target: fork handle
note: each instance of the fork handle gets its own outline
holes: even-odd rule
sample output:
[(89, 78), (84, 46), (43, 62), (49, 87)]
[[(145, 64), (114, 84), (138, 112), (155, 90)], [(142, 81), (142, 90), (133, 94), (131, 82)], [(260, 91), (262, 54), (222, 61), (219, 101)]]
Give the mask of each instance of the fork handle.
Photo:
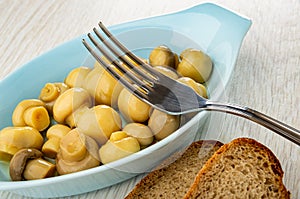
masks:
[(271, 117), (250, 108), (237, 105), (220, 103), (216, 102), (208, 102), (207, 101), (205, 110), (224, 112), (240, 116), (250, 120), (263, 126), (269, 129), (282, 136), (300, 146), (300, 131), (290, 126)]

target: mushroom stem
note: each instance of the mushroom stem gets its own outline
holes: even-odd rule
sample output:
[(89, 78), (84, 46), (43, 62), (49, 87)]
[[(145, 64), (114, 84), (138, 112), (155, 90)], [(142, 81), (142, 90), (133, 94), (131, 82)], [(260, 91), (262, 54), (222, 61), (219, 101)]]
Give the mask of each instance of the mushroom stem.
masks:
[(41, 158), (37, 158), (39, 159), (30, 160), (28, 161), (23, 173), (23, 177), (27, 180), (41, 179), (54, 176), (56, 171), (55, 166), (55, 165)]
[(49, 126), (50, 122), (50, 118), (48, 113), (45, 107), (41, 106), (36, 106), (38, 107), (31, 107), (24, 111), (24, 120), (27, 125), (35, 128), (39, 131), (43, 131), (44, 130)]
[(61, 138), (67, 134), (67, 133), (72, 130), (68, 127), (64, 125), (58, 124), (52, 126), (47, 130), (47, 134), (46, 135), (48, 139), (44, 144), (42, 148), (42, 151), (47, 157), (55, 159), (58, 152), (60, 148), (60, 142)]
[(14, 126), (26, 126), (26, 124), (23, 117), (25, 110), (31, 107), (41, 106), (45, 106), (45, 105), (41, 100), (33, 99), (26, 99), (28, 100), (24, 100), (19, 103), (14, 110), (12, 117), (12, 122)]

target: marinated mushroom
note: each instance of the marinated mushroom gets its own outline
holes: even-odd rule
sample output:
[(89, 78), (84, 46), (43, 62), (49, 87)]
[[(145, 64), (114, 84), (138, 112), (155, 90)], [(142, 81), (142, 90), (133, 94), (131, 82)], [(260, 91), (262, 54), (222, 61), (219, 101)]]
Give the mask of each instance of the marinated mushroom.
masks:
[(42, 88), (40, 92), (39, 99), (45, 103), (45, 106), (48, 111), (48, 112), (52, 114), (53, 106), (57, 98), (64, 92), (70, 88), (64, 83), (56, 82), (58, 83), (46, 83), (44, 87)]
[(150, 65), (155, 66), (166, 66), (174, 68), (178, 67), (177, 66), (178, 60), (178, 56), (174, 53), (166, 46), (162, 46), (164, 45), (156, 47), (152, 50), (149, 56), (149, 61)]
[(119, 82), (106, 71), (104, 69), (102, 66), (97, 66), (88, 74), (85, 80), (85, 84), (84, 86), (90, 94), (92, 96), (95, 98), (95, 102), (98, 106), (98, 104), (103, 104), (108, 105), (114, 107), (116, 107), (119, 94), (121, 91), (123, 87)]
[(43, 159), (42, 158), (42, 154), (39, 150), (31, 148), (27, 148), (29, 149), (22, 149), (17, 152), (13, 157), (10, 162), (9, 170), (10, 176), (12, 181), (31, 180), (37, 179), (41, 179), (54, 176), (56, 169), (55, 170), (55, 165)]
[(104, 105), (97, 105), (84, 112), (77, 122), (77, 128), (83, 133), (91, 137), (96, 140), (99, 145), (101, 145), (105, 143), (109, 138), (114, 131), (117, 131), (121, 129), (122, 125), (122, 121), (120, 116), (117, 111), (116, 111), (112, 108), (110, 106)]
[(153, 141), (153, 134), (150, 128), (147, 126), (143, 124), (139, 123), (130, 123), (125, 126), (124, 125), (123, 131), (127, 133), (126, 134), (137, 139), (141, 147), (144, 148), (147, 146), (149, 146)]
[(180, 120), (179, 117), (180, 116), (169, 115), (156, 109), (154, 109), (149, 119), (148, 124), (153, 133), (153, 134), (157, 140), (161, 140), (163, 139), (174, 132), (174, 131), (178, 129)]
[(153, 68), (164, 75), (165, 75), (173, 79), (178, 79), (179, 77), (179, 76), (175, 70), (171, 68), (162, 66), (157, 66), (153, 67)]
[(30, 126), (38, 130), (38, 131), (42, 131), (46, 129), (49, 126), (50, 122), (50, 118), (48, 112), (45, 107), (45, 105), (41, 100), (35, 99), (29, 99), (21, 101), (14, 110), (12, 117), (12, 121), (14, 126), (19, 126), (17, 127), (26, 126)]
[(48, 140), (45, 142), (42, 148), (42, 151), (46, 157), (52, 158), (55, 159), (58, 152), (59, 151), (60, 143), (61, 138), (67, 134), (72, 129), (67, 126), (60, 124), (56, 124), (52, 126), (47, 130), (46, 136)]
[(112, 141), (117, 141), (122, 139), (125, 138), (126, 138), (130, 136), (124, 131), (115, 131), (117, 132), (113, 132), (110, 137), (109, 140)]
[(55, 120), (59, 123), (63, 124), (66, 123), (71, 127), (75, 127), (76, 122), (79, 118), (75, 114), (81, 115), (82, 111), (80, 110), (83, 109), (83, 110), (87, 107), (91, 107), (92, 105), (92, 99), (88, 92), (85, 89), (81, 88), (70, 88), (59, 96), (56, 101), (53, 107), (53, 116)]
[(23, 176), (23, 172), (24, 170), (28, 159), (33, 159), (42, 157), (42, 153), (38, 150), (30, 149), (21, 149), (14, 155), (10, 162), (9, 172), (12, 181), (20, 181), (24, 179)]
[(133, 137), (128, 137), (128, 135), (123, 131), (118, 131), (113, 133), (112, 134), (110, 140), (109, 140), (99, 149), (99, 153), (100, 159), (103, 164), (108, 164), (106, 163), (112, 162), (130, 155), (139, 151), (140, 151), (140, 147), (139, 143), (137, 139)]
[(121, 91), (121, 92), (118, 99), (118, 106), (119, 110), (124, 117), (126, 121), (131, 122), (136, 122), (141, 123), (146, 121), (149, 119), (149, 115), (151, 108), (151, 106), (139, 99), (135, 96), (129, 91), (125, 88)]
[(44, 140), (42, 136), (39, 131), (31, 127), (7, 127), (3, 129), (2, 129), (0, 133), (0, 160), (4, 160), (7, 161), (11, 159), (13, 155), (21, 149), (26, 148), (32, 148), (41, 149)]
[(199, 83), (198, 83), (192, 79), (188, 77), (182, 77), (176, 80), (190, 87), (199, 95), (205, 98), (207, 98), (207, 94), (206, 87), (203, 85)]
[(189, 77), (195, 80), (196, 82), (203, 83), (207, 81), (212, 71), (212, 62), (209, 56), (207, 55), (203, 52), (199, 50), (195, 49), (185, 49), (180, 55), (181, 62), (178, 65), (177, 69), (178, 73), (182, 75), (183, 76)]
[(100, 164), (98, 152), (99, 148), (95, 140), (87, 136), (82, 133), (76, 128), (75, 128), (62, 138), (60, 142), (60, 149), (57, 155), (56, 162), (57, 171), (60, 175), (77, 172), (98, 166)]
[(83, 66), (82, 66), (74, 69), (70, 72), (69, 73), (65, 79), (64, 83), (70, 87), (84, 87), (86, 75), (87, 76), (91, 70), (90, 68)]

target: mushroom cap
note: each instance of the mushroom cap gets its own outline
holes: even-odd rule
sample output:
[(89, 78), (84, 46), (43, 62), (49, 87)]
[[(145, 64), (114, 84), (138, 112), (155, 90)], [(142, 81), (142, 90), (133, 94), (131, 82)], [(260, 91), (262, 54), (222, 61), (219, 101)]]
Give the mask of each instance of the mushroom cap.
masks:
[(77, 122), (77, 128), (81, 130), (80, 131), (86, 135), (91, 137), (96, 140), (99, 145), (101, 145), (105, 143), (109, 138), (113, 132), (120, 130), (122, 125), (122, 121), (120, 116), (119, 113), (109, 106), (105, 105), (98, 105), (84, 112)]
[(180, 124), (180, 120), (179, 116), (170, 115), (160, 111), (156, 109), (154, 109), (152, 113), (148, 122), (148, 125), (152, 131), (154, 135), (157, 140), (161, 140), (173, 133), (176, 129), (177, 130)]
[(143, 124), (139, 123), (128, 123), (123, 129), (128, 135), (136, 138), (140, 144), (142, 146), (146, 146), (150, 145), (153, 141), (154, 140), (152, 131), (151, 131), (150, 127), (147, 126)]
[(22, 101), (15, 107), (12, 117), (12, 122), (14, 126), (25, 126), (26, 124), (23, 117), (25, 110), (31, 107), (40, 106), (45, 106), (44, 102), (40, 101), (42, 100), (34, 99), (27, 99)]
[(41, 148), (44, 141), (43, 137), (42, 136), (39, 131), (31, 127), (27, 126), (23, 127), (7, 127), (1, 130), (0, 135), (0, 154), (1, 152), (10, 156), (14, 155), (15, 153), (21, 149), (26, 148), (34, 148), (39, 149)]
[(83, 66), (81, 66), (72, 70), (67, 76), (64, 81), (65, 84), (72, 88), (73, 87), (83, 87), (85, 83), (85, 81), (84, 81), (86, 77), (89, 73), (91, 70), (91, 68)]
[(142, 123), (149, 119), (149, 115), (151, 108), (151, 106), (138, 98), (125, 88), (124, 87), (120, 94), (118, 100), (118, 106), (119, 110), (122, 114), (127, 122), (137, 122)]
[(164, 66), (156, 66), (152, 68), (154, 69), (162, 74), (167, 76), (173, 79), (178, 79), (179, 77), (179, 75), (178, 75), (176, 70), (172, 68)]
[(175, 53), (172, 52), (171, 49), (164, 45), (162, 45), (157, 47), (152, 50), (149, 56), (149, 61), (152, 66), (165, 66), (169, 67), (176, 68), (176, 63), (179, 62), (175, 59), (179, 59), (178, 58)]
[(180, 77), (177, 81), (186, 85), (193, 89), (197, 94), (205, 98), (207, 98), (207, 91), (205, 86), (204, 85), (197, 82), (191, 78), (189, 77)]
[(56, 124), (52, 126), (47, 130), (47, 131), (46, 135), (48, 139), (53, 138), (51, 137), (56, 137), (61, 138), (66, 135), (70, 130), (71, 132), (71, 128), (68, 127), (68, 126), (60, 124)]
[(208, 55), (201, 51), (196, 49), (191, 49), (191, 48), (183, 51), (180, 55), (181, 62), (179, 63), (177, 68), (177, 72), (183, 76), (185, 76), (189, 77), (193, 79), (197, 82), (202, 83), (207, 81), (211, 74), (213, 65), (211, 59)]
[(115, 141), (108, 140), (99, 150), (99, 155), (100, 159), (103, 164), (107, 164), (107, 163), (115, 161), (130, 155), (139, 151), (140, 150), (140, 146), (138, 141), (136, 138), (132, 137), (125, 137), (125, 138)]
[(19, 181), (23, 180), (23, 172), (25, 168), (27, 161), (31, 159), (36, 159), (42, 157), (42, 152), (39, 151), (39, 150), (31, 148), (27, 148), (29, 149), (22, 149), (17, 152), (13, 157), (10, 162), (9, 169), (10, 176), (12, 181)]
[(53, 107), (53, 116), (55, 120), (59, 123), (63, 123), (68, 116), (72, 114), (75, 110), (79, 108), (79, 107), (86, 106), (90, 107), (92, 105), (92, 101), (91, 97), (88, 92), (84, 89), (80, 88), (70, 88), (59, 96), (55, 102), (55, 103)]

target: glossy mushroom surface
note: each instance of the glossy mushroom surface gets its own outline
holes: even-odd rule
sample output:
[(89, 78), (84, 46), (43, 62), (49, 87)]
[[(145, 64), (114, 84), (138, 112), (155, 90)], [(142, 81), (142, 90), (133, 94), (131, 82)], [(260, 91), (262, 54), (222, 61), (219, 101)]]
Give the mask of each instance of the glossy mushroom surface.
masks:
[(31, 148), (27, 148), (25, 149), (19, 150), (13, 157), (10, 162), (9, 169), (10, 176), (13, 181), (30, 180), (47, 178), (48, 177), (54, 176), (56, 170), (55, 169), (55, 165), (41, 158), (43, 156), (42, 152), (36, 149)]
[(61, 175), (72, 173), (84, 170), (98, 166), (100, 164), (98, 152), (99, 147), (95, 140), (87, 136), (82, 133), (77, 129), (73, 129), (66, 135), (61, 139), (60, 144), (60, 149), (57, 155), (56, 162), (57, 171)]
[(7, 127), (1, 130), (0, 135), (0, 160), (6, 160), (6, 161), (10, 160), (15, 153), (24, 148), (30, 148), (41, 149), (41, 148), (43, 144), (44, 140), (42, 136), (39, 131), (31, 127), (26, 126), (28, 127)]

